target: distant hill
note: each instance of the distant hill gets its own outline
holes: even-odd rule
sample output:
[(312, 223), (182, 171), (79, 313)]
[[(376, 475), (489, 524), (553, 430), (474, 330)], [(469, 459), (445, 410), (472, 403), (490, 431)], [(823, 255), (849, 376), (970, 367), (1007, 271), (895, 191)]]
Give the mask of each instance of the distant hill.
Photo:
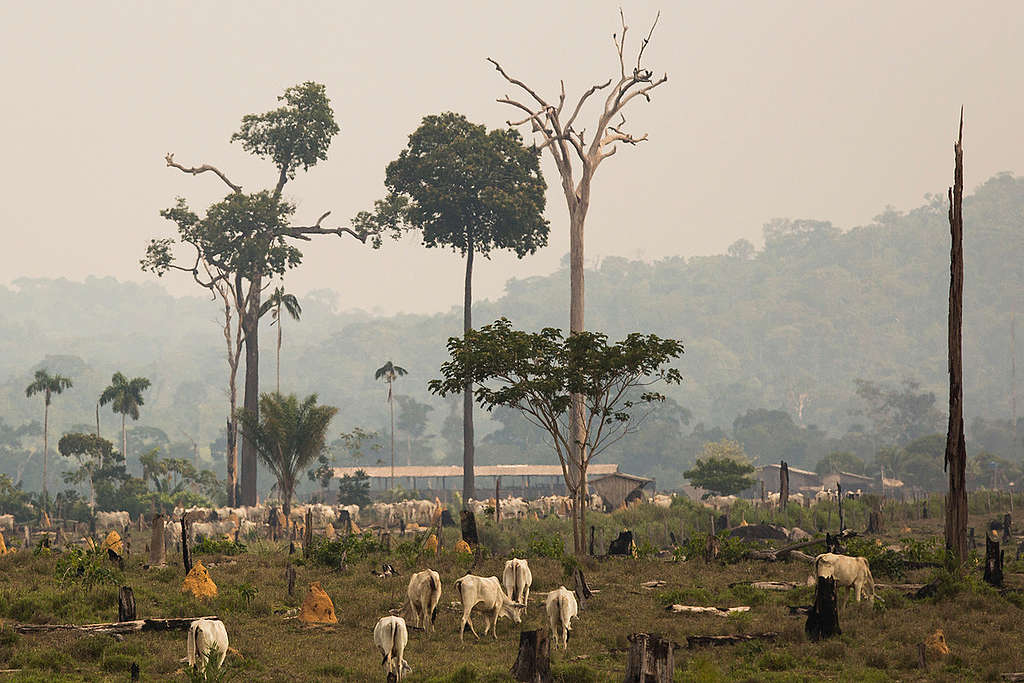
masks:
[[(587, 324), (616, 338), (635, 330), (681, 339), (687, 351), (678, 364), (686, 380), (669, 395), (693, 417), (689, 423), (728, 429), (738, 415), (757, 408), (783, 409), (798, 424), (839, 436), (858, 420), (855, 378), (893, 384), (909, 376), (945, 401), (949, 237), (944, 193), (908, 213), (885, 210), (872, 224), (843, 231), (824, 221), (775, 220), (767, 224), (761, 250), (741, 239), (724, 255), (701, 257), (670, 256), (652, 263), (609, 257), (587, 274)], [(226, 365), (216, 303), (199, 297), (173, 298), (156, 283), (142, 285), (91, 277), (83, 283), (27, 278), (0, 290), (0, 417), (10, 425), (41, 418), (41, 401), (23, 396), (33, 370), (43, 364), (74, 377), (75, 387), (56, 400), (51, 415), (57, 432), (75, 423), (94, 423), (96, 397), (116, 369), (154, 381), (139, 423), (161, 428), (175, 441), (193, 438), (205, 447), (222, 431), (226, 409)], [(445, 356), (445, 339), (461, 330), (461, 310), (456, 306), (447, 314), (375, 317), (359, 312), (337, 312), (335, 294), (323, 290), (304, 297), (302, 322), (285, 321), (281, 384), (285, 391), (318, 392), (322, 401), (340, 407), (336, 428), (381, 428), (385, 419), (384, 391), (372, 371), (388, 358), (410, 370), (395, 391), (435, 405), (427, 432), (441, 434), (451, 408), (425, 391)], [(964, 352), (966, 416), (1009, 417), (1011, 313), (1024, 302), (1024, 179), (1005, 174), (991, 178), (965, 199), (965, 295)], [(505, 315), (518, 327), (563, 326), (567, 318), (567, 270), (549, 276), (509, 281), (505, 297), (475, 304), (474, 319), (482, 323)], [(626, 470), (657, 470), (648, 456), (631, 467), (629, 442), (623, 442), (615, 456)], [(271, 385), (274, 369), (273, 345), (267, 335), (261, 360), (265, 389)], [(436, 460), (459, 455), (440, 436), (421, 457)], [(481, 459), (516, 457), (508, 452), (481, 442)], [(104, 431), (114, 434), (116, 417), (103, 411)], [(480, 435), (501, 426), (481, 416)], [(1024, 374), (1024, 328), (1016, 361)]]

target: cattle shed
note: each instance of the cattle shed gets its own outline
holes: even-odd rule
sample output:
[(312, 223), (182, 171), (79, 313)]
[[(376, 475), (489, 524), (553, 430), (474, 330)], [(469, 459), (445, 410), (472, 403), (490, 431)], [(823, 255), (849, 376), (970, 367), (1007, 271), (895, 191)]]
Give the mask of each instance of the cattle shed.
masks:
[(600, 476), (588, 477), (589, 484), (603, 500), (607, 508), (616, 509), (623, 505), (626, 500), (635, 497), (634, 492), (641, 492), (647, 485), (651, 483), (651, 492), (653, 492), (655, 480), (621, 472), (615, 472)]
[[(477, 499), (493, 498), (496, 483), (500, 482), (500, 496), (511, 495), (531, 499), (549, 495), (565, 495), (566, 491), (561, 465), (537, 465), (518, 464), (514, 465), (483, 465), (474, 467), (476, 494)], [(415, 491), (419, 497), (450, 500), (456, 492), (461, 493), (463, 482), (463, 467), (458, 465), (431, 465), (427, 466), (394, 466), (394, 485), (410, 491)], [(379, 497), (389, 489), (392, 468), (386, 465), (341, 467), (334, 468), (334, 477), (339, 478), (345, 475), (353, 476), (357, 470), (364, 470), (369, 478), (371, 496)], [(601, 463), (590, 465), (588, 469), (589, 475), (594, 478), (618, 473), (618, 464)]]
[[(748, 491), (748, 497), (759, 497), (761, 488), (760, 482), (764, 482), (764, 489), (766, 493), (780, 493), (780, 464), (769, 464), (758, 468), (754, 474), (755, 482), (754, 487)], [(815, 472), (789, 467), (789, 484), (790, 492), (795, 493), (805, 488), (821, 489), (821, 477)]]

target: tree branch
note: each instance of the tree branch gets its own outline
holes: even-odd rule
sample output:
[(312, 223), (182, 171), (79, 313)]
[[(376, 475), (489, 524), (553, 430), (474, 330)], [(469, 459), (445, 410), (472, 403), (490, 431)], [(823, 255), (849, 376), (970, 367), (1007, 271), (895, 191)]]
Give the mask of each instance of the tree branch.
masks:
[(225, 174), (215, 167), (207, 164), (197, 167), (187, 168), (174, 161), (173, 153), (168, 153), (165, 157), (166, 165), (181, 170), (182, 172), (194, 175), (209, 171), (213, 172), (236, 193), (242, 193), (242, 187), (233, 183), (227, 178)]
[(543, 107), (547, 109), (549, 106), (536, 92), (521, 81), (512, 77), (507, 74), (497, 61), (496, 61), (488, 56), (487, 61), (493, 64), (498, 72), (509, 82), (521, 88), (528, 93)]
[(314, 234), (334, 234), (341, 236), (346, 233), (364, 243), (369, 235), (368, 231), (364, 230), (357, 231), (347, 227), (326, 228), (321, 226), (322, 222), (330, 215), (331, 211), (328, 211), (321, 215), (313, 226), (290, 226), (274, 233), (277, 235), (310, 241), (309, 235)]

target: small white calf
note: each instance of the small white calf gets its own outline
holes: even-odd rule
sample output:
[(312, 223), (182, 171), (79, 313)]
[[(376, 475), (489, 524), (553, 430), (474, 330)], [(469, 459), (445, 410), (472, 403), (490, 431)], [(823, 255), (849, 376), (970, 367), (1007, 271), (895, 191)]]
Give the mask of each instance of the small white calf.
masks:
[(201, 673), (205, 670), (206, 664), (214, 659), (211, 649), (216, 649), (217, 664), (218, 668), (222, 666), (228, 650), (228, 637), (223, 622), (217, 619), (199, 619), (192, 622), (189, 629), (187, 639), (187, 654), (189, 667), (195, 667)]
[(519, 559), (513, 558), (505, 563), (503, 574), (503, 584), (508, 597), (513, 601), (524, 605), (524, 614), (527, 610), (529, 593), (532, 583), (532, 574), (526, 559)]
[(556, 647), (560, 643), (565, 650), (571, 629), (571, 619), (578, 616), (578, 606), (575, 596), (563, 586), (549, 593), (545, 600), (545, 608), (548, 618), (552, 636), (554, 638)]
[(841, 586), (848, 586), (853, 588), (856, 601), (860, 601), (862, 592), (866, 593), (870, 601), (874, 602), (874, 584), (867, 559), (863, 557), (855, 557), (830, 553), (817, 555), (814, 561), (814, 574), (808, 578), (808, 585), (814, 585), (819, 577), (831, 577), (835, 579), (837, 588)]
[(521, 623), (521, 613), (525, 606), (509, 599), (502, 589), (497, 577), (482, 577), (468, 574), (455, 582), (455, 588), (463, 605), (463, 615), (460, 627), (460, 642), (463, 641), (464, 631), (467, 623), (474, 636), (479, 639), (472, 622), (470, 614), (475, 605), (481, 604), (485, 624), (484, 635), (491, 629), (496, 640), (496, 621), (503, 616), (509, 618), (515, 623)]
[(436, 608), (441, 596), (441, 582), (438, 572), (428, 568), (411, 576), (407, 592), (409, 602), (416, 620), (416, 625), (428, 632), (436, 617)]
[(411, 668), (404, 658), (404, 650), (408, 641), (408, 635), (405, 621), (401, 617), (393, 616), (387, 616), (379, 619), (374, 629), (374, 641), (375, 645), (382, 656), (382, 664), (388, 674), (394, 674), (397, 680), (401, 680), (404, 675), (412, 672)]

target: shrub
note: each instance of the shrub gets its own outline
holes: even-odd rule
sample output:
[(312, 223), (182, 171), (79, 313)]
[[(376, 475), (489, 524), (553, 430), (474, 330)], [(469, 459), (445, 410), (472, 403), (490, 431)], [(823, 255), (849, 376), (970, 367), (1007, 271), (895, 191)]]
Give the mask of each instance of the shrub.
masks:
[(195, 545), (192, 549), (192, 554), (206, 554), (237, 555), (247, 551), (247, 547), (245, 544), (231, 540), (202, 537)]
[(527, 554), (531, 557), (545, 557), (555, 559), (560, 559), (564, 552), (563, 540), (560, 535), (544, 535), (537, 533), (533, 533), (530, 538), (527, 547)]
[(353, 534), (332, 540), (320, 537), (314, 537), (309, 549), (308, 556), (310, 561), (322, 565), (334, 568), (341, 566), (343, 555), (349, 562), (365, 558), (372, 553), (383, 551), (382, 546), (370, 532), (366, 532), (360, 535)]
[(71, 547), (65, 551), (56, 564), (54, 574), (58, 584), (65, 588), (77, 584), (89, 590), (102, 585), (118, 585), (122, 583), (120, 574), (114, 571), (108, 566), (105, 554), (98, 551), (86, 551), (77, 547)]

